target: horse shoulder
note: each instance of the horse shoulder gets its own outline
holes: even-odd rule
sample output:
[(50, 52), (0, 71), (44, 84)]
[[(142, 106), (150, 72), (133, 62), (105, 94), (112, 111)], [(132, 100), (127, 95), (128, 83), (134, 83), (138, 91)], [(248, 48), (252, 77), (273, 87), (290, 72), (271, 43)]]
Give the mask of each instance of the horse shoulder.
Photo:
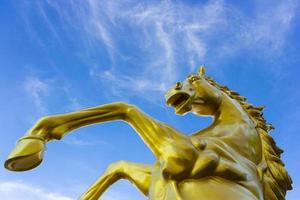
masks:
[(228, 133), (230, 130), (230, 134), (224, 135), (220, 137), (221, 140), (232, 149), (237, 153), (243, 157), (256, 164), (257, 164), (261, 161), (262, 157), (262, 147), (261, 140), (259, 134), (255, 128), (252, 124), (244, 123), (240, 123), (242, 124), (238, 124), (226, 127), (224, 128)]

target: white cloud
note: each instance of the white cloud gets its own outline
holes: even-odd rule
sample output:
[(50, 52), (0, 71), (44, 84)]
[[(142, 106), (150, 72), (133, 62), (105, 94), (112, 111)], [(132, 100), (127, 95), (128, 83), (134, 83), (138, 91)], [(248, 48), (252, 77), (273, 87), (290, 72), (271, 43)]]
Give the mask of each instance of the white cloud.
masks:
[(47, 12), (46, 13), (43, 7), (44, 6), (41, 2), (37, 1), (36, 2), (36, 7), (39, 12), (39, 13), (47, 27), (49, 31), (51, 31), (55, 38), (60, 42), (61, 42), (60, 39), (59, 34), (58, 34), (56, 29), (51, 20), (51, 18), (49, 18)]
[(67, 110), (71, 110), (72, 111), (82, 109), (83, 106), (80, 103), (78, 99), (78, 98), (75, 97), (71, 92), (70, 86), (68, 84), (65, 84), (59, 88), (62, 89), (64, 94), (64, 97), (67, 99), (68, 103)]
[(91, 0), (88, 3), (89, 13), (85, 13), (88, 20), (86, 23), (81, 25), (86, 26), (86, 29), (90, 35), (91, 36), (98, 40), (105, 46), (108, 53), (110, 57), (111, 61), (114, 61), (115, 54), (116, 48), (115, 50), (115, 45), (108, 27), (103, 19), (105, 17), (102, 13), (103, 5), (101, 5), (103, 2), (100, 4), (95, 1)]
[[(132, 31), (137, 33), (138, 37), (133, 39), (137, 42), (138, 50), (145, 52), (144, 56), (147, 61), (143, 63), (143, 67), (139, 75), (132, 76), (121, 73), (117, 69), (113, 68), (105, 71), (96, 67), (91, 68), (91, 74), (93, 78), (98, 77), (105, 86), (111, 89), (113, 95), (137, 95), (143, 91), (147, 97), (155, 97), (155, 93), (161, 96), (170, 86), (176, 82), (183, 70), (185, 74), (190, 72), (205, 58), (207, 45), (204, 41), (206, 36), (201, 36), (217, 29), (224, 23), (223, 16), (223, 1), (213, 1), (199, 8), (194, 8), (168, 1), (164, 1), (159, 3), (141, 3), (135, 4), (130, 7), (119, 2), (115, 3), (101, 4), (102, 9), (97, 12), (104, 11), (103, 7), (107, 6), (111, 9), (106, 13), (113, 21), (112, 27), (119, 19), (119, 23), (125, 23)], [(188, 53), (189, 67), (184, 68), (178, 64), (183, 57)], [(93, 18), (93, 20), (102, 22), (105, 18)], [(122, 12), (117, 11), (121, 4), (122, 8)], [(117, 34), (112, 34), (112, 37), (118, 38)]]
[[(119, 40), (119, 34), (118, 30), (124, 25), (139, 37), (129, 39), (136, 40), (137, 50), (145, 52), (145, 56), (146, 63), (144, 63), (139, 75), (127, 83), (128, 87), (123, 87), (123, 90), (132, 91), (141, 91), (138, 88), (146, 90), (154, 90), (160, 93), (176, 81), (181, 70), (178, 65), (178, 56), (184, 51), (188, 51), (190, 55), (188, 59), (191, 66), (186, 68), (185, 71), (190, 71), (194, 69), (194, 64), (198, 65), (200, 59), (204, 59), (206, 52), (206, 45), (204, 41), (198, 34), (200, 32), (208, 32), (215, 29), (216, 25), (222, 23), (222, 11), (223, 1), (213, 1), (209, 2), (205, 5), (199, 5), (199, 8), (194, 8), (181, 4), (168, 1), (163, 1), (159, 3), (133, 3), (126, 1), (116, 1), (100, 2), (91, 0), (87, 2), (75, 2), (71, 1), (69, 5), (71, 8), (69, 14), (55, 3), (48, 1), (46, 5), (39, 5), (40, 13), (51, 31), (56, 35), (56, 32), (51, 23), (44, 8), (48, 6), (55, 10), (64, 25), (67, 24), (71, 27), (81, 26), (80, 32), (85, 36), (86, 40), (90, 44), (96, 41), (105, 46), (112, 63), (110, 71), (121, 76), (121, 79), (127, 80), (129, 76), (118, 73), (118, 69), (115, 68), (115, 57), (129, 57), (117, 47), (115, 40)], [(104, 72), (100, 67), (91, 69), (99, 74)], [(92, 47), (97, 45), (95, 43), (89, 46)], [(152, 87), (153, 83), (158, 86)], [(159, 72), (159, 77), (156, 73)]]
[[(35, 185), (22, 181), (3, 181), (3, 179), (0, 183), (0, 199), (7, 200), (74, 200), (80, 197), (70, 197), (66, 195), (55, 193), (39, 186)], [(127, 181), (122, 180), (124, 181), (120, 181), (110, 188), (102, 195), (101, 200), (128, 200), (133, 198), (136, 199), (145, 199), (145, 197), (132, 185)], [(78, 188), (75, 186), (73, 187), (76, 188), (76, 193), (78, 193)], [(71, 192), (70, 188), (68, 188), (68, 192)], [(82, 190), (82, 187), (79, 188)]]
[(105, 141), (103, 140), (87, 140), (80, 137), (74, 136), (72, 135), (67, 138), (61, 141), (64, 143), (69, 145), (86, 146), (100, 145), (102, 146), (106, 145), (104, 146), (112, 146)]
[[(176, 80), (181, 72), (182, 67), (185, 71), (185, 73), (192, 71), (205, 57), (208, 46), (206, 44), (205, 40), (208, 35), (221, 27), (224, 23), (224, 6), (222, 1), (211, 1), (206, 4), (193, 7), (178, 3), (174, 3), (169, 1), (163, 1), (158, 4), (140, 4), (127, 11), (129, 19), (129, 21), (135, 25), (137, 29), (141, 28), (143, 30), (142, 35), (139, 35), (143, 44), (148, 41), (150, 44), (145, 46), (149, 53), (153, 53), (149, 49), (158, 53), (159, 56), (155, 57), (156, 60), (161, 60), (164, 62), (157, 63), (160, 74), (163, 77), (170, 77), (166, 79), (161, 80), (168, 85)], [(185, 59), (189, 59), (190, 68), (184, 68), (183, 66), (179, 66), (178, 63)], [(153, 63), (149, 62), (147, 67), (151, 68), (153, 71)], [(183, 58), (186, 54), (189, 58)], [(158, 43), (158, 45), (150, 45), (153, 44)], [(165, 67), (164, 71), (160, 70)]]
[(35, 110), (35, 114), (31, 115), (34, 118), (43, 115), (47, 112), (52, 111), (47, 108), (52, 101), (60, 101), (61, 103), (62, 111), (66, 112), (67, 111), (72, 111), (77, 110), (83, 107), (76, 96), (77, 95), (72, 93), (70, 84), (65, 80), (61, 80), (58, 78), (45, 78), (43, 79), (36, 75), (29, 75), (25, 80), (24, 89), (28, 97), (30, 98), (34, 105)]
[(45, 95), (48, 93), (49, 89), (49, 87), (47, 83), (37, 77), (28, 77), (25, 83), (25, 90), (30, 97), (33, 101), (38, 111), (39, 112), (43, 112), (45, 111), (45, 107), (42, 99), (44, 95)]
[(74, 199), (60, 194), (51, 192), (41, 188), (35, 185), (33, 185), (19, 181), (0, 181), (0, 199), (11, 200), (72, 200)]
[[(86, 44), (87, 49), (82, 50), (84, 54), (90, 54), (84, 59), (88, 66), (92, 78), (97, 78), (109, 88), (112, 94), (126, 94), (126, 96), (135, 95), (139, 92), (143, 92), (153, 99), (155, 93), (161, 96), (164, 91), (182, 77), (181, 74), (188, 74), (201, 64), (210, 63), (220, 66), (225, 58), (239, 54), (239, 52), (252, 51), (258, 56), (277, 59), (286, 44), (286, 39), (294, 18), (298, 4), (292, 0), (278, 2), (266, 7), (258, 2), (253, 3), (254, 10), (253, 15), (243, 12), (237, 7), (222, 0), (213, 0), (202, 3), (195, 3), (191, 5), (185, 3), (170, 1), (151, 2), (117, 1), (100, 1), (90, 0), (85, 2), (71, 1), (65, 5), (71, 8), (66, 9), (51, 1), (47, 1), (47, 5), (55, 10), (64, 27), (69, 27), (67, 34), (72, 37), (74, 31), (80, 33), (82, 42)], [(96, 49), (103, 45), (107, 52), (110, 62), (104, 66), (101, 58), (97, 57)], [(56, 33), (49, 19), (45, 10), (41, 14), (54, 34)], [(128, 60), (139, 64), (133, 75), (126, 72), (131, 70)], [(129, 40), (131, 51), (124, 50), (120, 44), (121, 40)], [(143, 56), (136, 56), (131, 52), (136, 52)], [(119, 64), (126, 67), (120, 68)], [(38, 8), (43, 9), (45, 5)]]
[(266, 54), (272, 54), (281, 52), (286, 40), (286, 36), (291, 26), (291, 23), (296, 13), (296, 9), (297, 7), (293, 1), (282, 1), (277, 5), (271, 6), (273, 7), (264, 8), (264, 12), (259, 12), (253, 20), (248, 19), (242, 27), (238, 40), (241, 41), (245, 48), (249, 48), (258, 49)]

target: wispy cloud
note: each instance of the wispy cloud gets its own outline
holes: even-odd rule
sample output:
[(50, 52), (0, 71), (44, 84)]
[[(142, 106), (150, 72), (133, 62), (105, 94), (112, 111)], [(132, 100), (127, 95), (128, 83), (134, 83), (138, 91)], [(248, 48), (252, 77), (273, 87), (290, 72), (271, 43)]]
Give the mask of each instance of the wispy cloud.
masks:
[(51, 192), (39, 187), (38, 186), (19, 181), (0, 181), (0, 198), (3, 199), (24, 200), (73, 200), (73, 198), (67, 197), (67, 196), (56, 193)]
[[(50, 111), (47, 108), (52, 101), (60, 101), (61, 111), (73, 111), (82, 108), (82, 106), (79, 101), (77, 97), (71, 92), (70, 86), (66, 80), (61, 80), (54, 77), (50, 78), (42, 78), (37, 75), (29, 75), (24, 81), (24, 89), (27, 95), (31, 100), (34, 104), (35, 112), (38, 116), (42, 115)], [(56, 111), (57, 113), (57, 108)]]
[(58, 40), (60, 44), (61, 43), (59, 35), (57, 32), (57, 31), (51, 20), (51, 18), (49, 18), (48, 14), (43, 7), (45, 6), (45, 5), (38, 1), (34, 2), (36, 3), (37, 10), (38, 10), (41, 17), (42, 17), (43, 21), (46, 25), (45, 27), (47, 27), (50, 32), (51, 30), (52, 35), (56, 38), (57, 42)]
[(289, 0), (287, 1), (283, 1), (271, 7), (270, 6), (266, 8), (264, 7), (260, 10), (256, 11), (258, 12), (254, 19), (248, 19), (244, 17), (245, 21), (240, 30), (238, 35), (238, 41), (242, 42), (238, 47), (255, 49), (269, 56), (275, 53), (278, 57), (278, 53), (281, 53), (285, 44), (287, 35), (290, 29), (297, 9), (297, 4), (293, 1)]
[(71, 145), (82, 146), (88, 146), (99, 145), (104, 146), (102, 145), (108, 146), (112, 146), (110, 145), (105, 141), (103, 140), (87, 140), (80, 137), (72, 136), (69, 137), (69, 138), (62, 140), (63, 143)]
[(71, 91), (70, 86), (68, 84), (64, 84), (60, 89), (62, 89), (62, 90), (64, 94), (64, 96), (67, 100), (68, 101), (67, 110), (72, 111), (82, 109), (83, 106), (80, 103), (77, 97), (72, 94)]
[(102, 81), (105, 85), (107, 89), (109, 89), (111, 93), (115, 96), (119, 97), (123, 97), (127, 95), (129, 90), (130, 90), (132, 96), (134, 94), (139, 95), (144, 94), (148, 92), (152, 93), (165, 91), (166, 89), (166, 85), (162, 82), (157, 82), (141, 77), (133, 77), (120, 74), (115, 72), (111, 70), (107, 70), (102, 72), (94, 71), (90, 71), (90, 74), (92, 77)]
[[(256, 9), (251, 17), (236, 7), (222, 0), (213, 0), (202, 3), (196, 3), (192, 5), (180, 2), (167, 1), (153, 2), (117, 1), (98, 1), (90, 0), (86, 2), (79, 2), (71, 1), (67, 4), (70, 8), (68, 12), (56, 3), (47, 0), (50, 7), (55, 10), (64, 27), (70, 27), (68, 34), (72, 36), (74, 31), (82, 35), (82, 42), (87, 44), (84, 53), (91, 55), (84, 59), (90, 73), (92, 79), (98, 78), (105, 86), (109, 88), (112, 94), (126, 94), (126, 96), (135, 95), (139, 92), (144, 91), (149, 94), (146, 98), (153, 97), (157, 94), (161, 95), (164, 91), (185, 74), (192, 72), (201, 64), (210, 63), (220, 66), (225, 58), (237, 55), (242, 51), (259, 51), (258, 56), (267, 55), (271, 58), (277, 58), (284, 48), (287, 35), (293, 21), (298, 4), (292, 0), (277, 2), (273, 6), (266, 8), (257, 2)], [(104, 47), (111, 62), (103, 62), (102, 58), (95, 57), (99, 46)], [(46, 10), (40, 12), (52, 32), (56, 34), (47, 17)], [(45, 5), (38, 8), (43, 9)], [(135, 71), (134, 75), (130, 71)]]
[[(191, 72), (199, 64), (201, 60), (205, 58), (207, 46), (204, 39), (206, 34), (217, 29), (224, 23), (223, 16), (224, 14), (222, 1), (216, 1), (210, 2), (206, 5), (199, 5), (199, 8), (193, 8), (182, 4), (178, 4), (168, 1), (164, 1), (159, 3), (138, 3), (131, 6), (122, 6), (124, 12), (117, 12), (120, 3), (110, 3), (108, 7), (112, 8), (108, 14), (113, 20), (113, 25), (118, 22), (129, 28), (134, 34), (134, 38), (129, 38), (137, 43), (134, 47), (137, 51), (144, 52), (143, 59), (138, 61), (143, 63), (143, 67), (139, 70), (140, 74), (132, 76), (114, 69), (103, 71), (98, 68), (93, 68), (91, 73), (92, 77), (98, 76), (103, 83), (108, 83), (104, 86), (110, 87), (113, 94), (122, 95), (123, 92), (127, 95), (136, 95), (143, 92), (155, 98), (155, 93), (160, 95), (168, 89), (180, 76), (181, 72), (187, 73)], [(187, 68), (180, 65), (186, 63), (184, 58), (188, 54)], [(114, 39), (118, 39), (118, 35), (113, 34)], [(98, 18), (93, 20), (101, 21), (102, 19)]]
[(35, 77), (31, 76), (33, 77), (28, 77), (26, 81), (25, 82), (25, 90), (29, 96), (33, 101), (38, 112), (44, 112), (45, 110), (46, 109), (42, 99), (43, 99), (43, 96), (47, 95), (49, 91), (49, 87), (47, 83), (37, 77)]
[[(106, 20), (102, 20), (108, 17), (106, 16), (104, 11), (103, 13), (103, 2), (99, 3), (97, 1), (89, 0), (91, 1), (87, 1), (87, 5), (89, 12), (85, 13), (88, 20), (86, 24), (82, 24), (85, 26), (88, 33), (91, 37), (93, 37), (99, 41), (105, 46), (108, 53), (112, 62), (114, 62), (116, 50), (114, 42), (113, 37), (110, 32), (109, 25), (108, 26)], [(106, 5), (105, 2), (104, 5)]]
[[(66, 195), (53, 192), (39, 186), (35, 185), (19, 180), (20, 181), (0, 181), (0, 198), (4, 200), (74, 200), (80, 197), (71, 197)], [(105, 192), (101, 198), (103, 200), (128, 200), (133, 198), (136, 199), (143, 199), (143, 195), (132, 186), (124, 181), (120, 181), (115, 187), (109, 189)], [(75, 185), (76, 193), (78, 193), (78, 189), (82, 191), (82, 185), (78, 188), (76, 187), (79, 185)], [(69, 192), (72, 191), (68, 187)]]

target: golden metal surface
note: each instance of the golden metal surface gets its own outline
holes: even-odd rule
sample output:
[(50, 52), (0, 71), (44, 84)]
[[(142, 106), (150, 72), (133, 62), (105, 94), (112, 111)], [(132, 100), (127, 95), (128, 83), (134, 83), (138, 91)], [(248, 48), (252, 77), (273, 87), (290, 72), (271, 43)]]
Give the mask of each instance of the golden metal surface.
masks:
[(199, 116), (210, 116), (214, 118), (214, 122), (208, 127), (189, 136), (182, 133), (166, 124), (159, 122), (145, 114), (136, 107), (127, 103), (119, 102), (107, 104), (71, 113), (44, 117), (37, 122), (24, 137), (19, 140), (15, 148), (8, 157), (5, 163), (6, 168), (13, 171), (25, 171), (35, 167), (42, 162), (46, 142), (56, 139), (60, 139), (66, 134), (73, 130), (87, 125), (109, 121), (122, 120), (131, 125), (153, 153), (157, 159), (153, 165), (146, 165), (122, 161), (111, 164), (100, 178), (81, 196), (81, 200), (96, 200), (103, 194), (108, 187), (120, 179), (127, 179), (151, 200), (218, 200), (222, 199), (231, 200), (283, 200), (287, 190), (291, 189), (291, 179), (285, 169), (280, 157), (281, 151), (268, 133), (273, 127), (266, 122), (262, 116), (263, 107), (256, 107), (247, 103), (245, 98), (224, 86), (217, 84), (213, 79), (206, 77), (204, 67), (201, 67), (198, 74), (189, 75), (185, 81), (179, 82), (166, 93), (166, 104), (175, 108), (175, 112), (180, 115), (191, 112)]

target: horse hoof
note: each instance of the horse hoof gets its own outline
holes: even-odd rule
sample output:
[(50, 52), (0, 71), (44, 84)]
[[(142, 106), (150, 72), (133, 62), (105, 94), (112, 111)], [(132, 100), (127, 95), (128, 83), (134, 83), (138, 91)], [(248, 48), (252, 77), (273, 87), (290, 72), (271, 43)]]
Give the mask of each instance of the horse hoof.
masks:
[(45, 149), (45, 143), (43, 139), (43, 138), (36, 136), (25, 136), (18, 141), (16, 146), (10, 154), (4, 165), (6, 169), (13, 171), (24, 171), (32, 169), (39, 165), (42, 162)]

